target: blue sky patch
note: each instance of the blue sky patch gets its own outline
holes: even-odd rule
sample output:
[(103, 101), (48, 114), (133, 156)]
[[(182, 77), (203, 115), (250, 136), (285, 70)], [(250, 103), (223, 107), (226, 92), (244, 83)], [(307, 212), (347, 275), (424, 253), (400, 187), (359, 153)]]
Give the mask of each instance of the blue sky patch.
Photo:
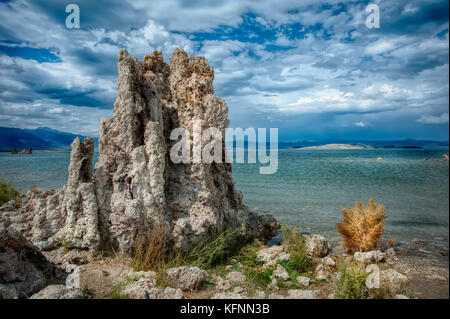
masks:
[(16, 57), (20, 57), (24, 59), (29, 59), (34, 60), (40, 63), (48, 62), (51, 63), (61, 62), (62, 60), (56, 55), (47, 49), (26, 47), (0, 45), (0, 52), (1, 52), (9, 56)]

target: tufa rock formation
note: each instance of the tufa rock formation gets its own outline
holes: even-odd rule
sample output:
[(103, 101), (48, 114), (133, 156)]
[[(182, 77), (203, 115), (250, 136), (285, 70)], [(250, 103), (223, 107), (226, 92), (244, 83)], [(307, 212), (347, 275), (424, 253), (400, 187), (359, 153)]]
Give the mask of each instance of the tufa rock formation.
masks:
[(0, 228), (0, 299), (10, 299), (25, 298), (30, 296), (37, 291), (43, 288), (55, 278), (57, 274), (57, 270), (52, 264), (48, 262), (44, 256), (31, 245), (20, 235), (7, 233)]
[[(242, 203), (242, 194), (235, 190), (231, 172), (231, 165), (225, 162), (225, 153), (222, 163), (210, 163), (175, 164), (170, 159), (170, 149), (177, 141), (170, 140), (170, 133), (174, 128), (181, 127), (188, 129), (192, 140), (194, 120), (202, 120), (202, 130), (213, 126), (223, 132), (228, 125), (228, 110), (224, 99), (214, 96), (213, 82), (214, 76), (213, 70), (204, 57), (190, 57), (182, 50), (176, 49), (170, 59), (170, 66), (163, 62), (161, 53), (157, 51), (140, 61), (123, 49), (119, 54), (118, 96), (114, 106), (114, 117), (101, 121), (99, 147), (99, 158), (92, 172), (92, 158), (94, 151), (94, 142), (90, 137), (81, 142), (77, 137), (72, 144), (68, 182), (62, 189), (36, 192), (31, 191), (15, 202), (9, 202), (0, 208), (0, 231), (20, 234), (40, 250), (47, 250), (59, 247), (98, 250), (113, 247), (130, 254), (138, 234), (146, 234), (156, 227), (163, 227), (169, 230), (170, 238), (179, 249), (187, 250), (200, 241), (211, 239), (217, 232), (227, 228), (239, 228), (242, 238), (256, 237), (266, 241), (276, 234), (278, 223), (271, 216), (259, 216), (251, 212)], [(225, 144), (222, 137), (222, 149)]]

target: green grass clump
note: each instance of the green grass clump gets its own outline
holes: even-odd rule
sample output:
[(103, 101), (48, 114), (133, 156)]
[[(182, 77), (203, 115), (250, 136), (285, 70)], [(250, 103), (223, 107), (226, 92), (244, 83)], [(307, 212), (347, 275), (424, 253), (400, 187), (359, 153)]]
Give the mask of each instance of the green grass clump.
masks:
[(270, 268), (264, 269), (260, 263), (257, 259), (257, 253), (263, 246), (260, 242), (255, 240), (252, 244), (247, 246), (243, 248), (239, 255), (237, 259), (243, 266), (243, 272), (250, 281), (256, 286), (267, 286), (271, 281), (271, 277), (273, 273), (274, 267)]
[(198, 244), (183, 257), (186, 263), (203, 268), (208, 269), (214, 266), (225, 262), (238, 251), (243, 244), (239, 239), (239, 229), (226, 229), (218, 234), (212, 241), (204, 242)]
[(126, 294), (123, 294), (122, 291), (124, 287), (124, 285), (122, 284), (114, 287), (113, 288), (108, 294), (104, 296), (107, 299), (130, 299), (130, 296)]
[(245, 274), (247, 278), (257, 286), (261, 287), (265, 287), (269, 284), (270, 284), (272, 280), (271, 278), (273, 273), (273, 269), (261, 269), (256, 268), (252, 269), (246, 269)]
[(268, 285), (271, 281), (271, 277), (274, 271), (274, 267), (268, 268), (263, 268), (261, 263), (257, 259), (257, 252), (262, 249), (266, 247), (266, 246), (256, 239), (255, 239), (243, 246), (234, 257), (235, 261), (233, 267), (242, 272), (246, 276), (247, 280), (244, 284), (247, 291), (250, 294), (258, 289), (266, 290)]
[(345, 299), (362, 299), (368, 297), (368, 289), (365, 284), (366, 279), (369, 274), (366, 273), (364, 268), (360, 265), (352, 263), (344, 262), (338, 267), (339, 276), (340, 276), (337, 282), (335, 290), (335, 294), (336, 298)]
[(366, 273), (364, 267), (360, 264), (342, 261), (340, 264), (338, 269), (339, 275), (335, 288), (335, 297), (342, 299), (390, 299), (394, 296), (387, 281), (380, 278), (380, 288), (368, 288), (366, 285), (366, 280), (370, 273)]
[(0, 206), (10, 201), (11, 200), (16, 199), (21, 195), (20, 190), (15, 189), (13, 184), (12, 181), (7, 182), (0, 178)]
[(290, 260), (284, 261), (278, 263), (285, 268), (293, 279), (294, 279), (302, 273), (306, 273), (312, 270), (313, 266), (312, 260), (309, 257), (306, 252), (305, 245), (306, 247), (305, 239), (301, 235), (300, 230), (296, 227), (291, 227), (287, 225), (282, 225), (282, 230), (283, 242), (284, 250), (289, 253), (291, 257)]

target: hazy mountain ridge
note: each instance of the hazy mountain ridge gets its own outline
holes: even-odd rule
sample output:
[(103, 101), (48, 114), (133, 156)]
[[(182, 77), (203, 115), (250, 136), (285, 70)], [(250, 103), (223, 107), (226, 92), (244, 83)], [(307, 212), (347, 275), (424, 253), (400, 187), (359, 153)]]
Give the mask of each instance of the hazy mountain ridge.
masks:
[[(52, 150), (70, 150), (70, 145), (76, 137), (78, 137), (83, 140), (85, 136), (60, 131), (44, 127), (33, 129), (25, 129), (5, 127), (0, 127), (0, 150), (22, 149), (26, 148)], [(94, 138), (96, 148), (98, 144), (98, 139)]]

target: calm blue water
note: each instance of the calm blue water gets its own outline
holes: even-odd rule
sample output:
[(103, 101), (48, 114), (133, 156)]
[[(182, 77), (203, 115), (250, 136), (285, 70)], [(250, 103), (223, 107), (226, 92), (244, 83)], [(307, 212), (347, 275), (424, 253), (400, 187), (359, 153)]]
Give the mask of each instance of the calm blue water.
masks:
[[(338, 238), (335, 225), (341, 218), (340, 207), (351, 205), (357, 201), (366, 201), (372, 197), (386, 206), (389, 215), (386, 221), (386, 237), (394, 237), (399, 241), (410, 241), (415, 238), (428, 239), (444, 238), (444, 242), (448, 242), (449, 228), (449, 169), (448, 162), (438, 161), (425, 161), (424, 158), (440, 158), (449, 152), (448, 148), (410, 149), (353, 150), (279, 150), (279, 168), (277, 173), (272, 175), (259, 175), (259, 164), (233, 164), (233, 173), (237, 189), (244, 193), (244, 203), (255, 211), (272, 214), (281, 222), (299, 226), (305, 231), (322, 233), (335, 242)], [(70, 153), (36, 152), (31, 155), (12, 155), (8, 153), (0, 153), (0, 176), (12, 179), (15, 185), (25, 191), (35, 184), (43, 188), (59, 188), (66, 183)], [(383, 157), (383, 161), (378, 161), (377, 157)], [(94, 160), (99, 156), (96, 152)]]

